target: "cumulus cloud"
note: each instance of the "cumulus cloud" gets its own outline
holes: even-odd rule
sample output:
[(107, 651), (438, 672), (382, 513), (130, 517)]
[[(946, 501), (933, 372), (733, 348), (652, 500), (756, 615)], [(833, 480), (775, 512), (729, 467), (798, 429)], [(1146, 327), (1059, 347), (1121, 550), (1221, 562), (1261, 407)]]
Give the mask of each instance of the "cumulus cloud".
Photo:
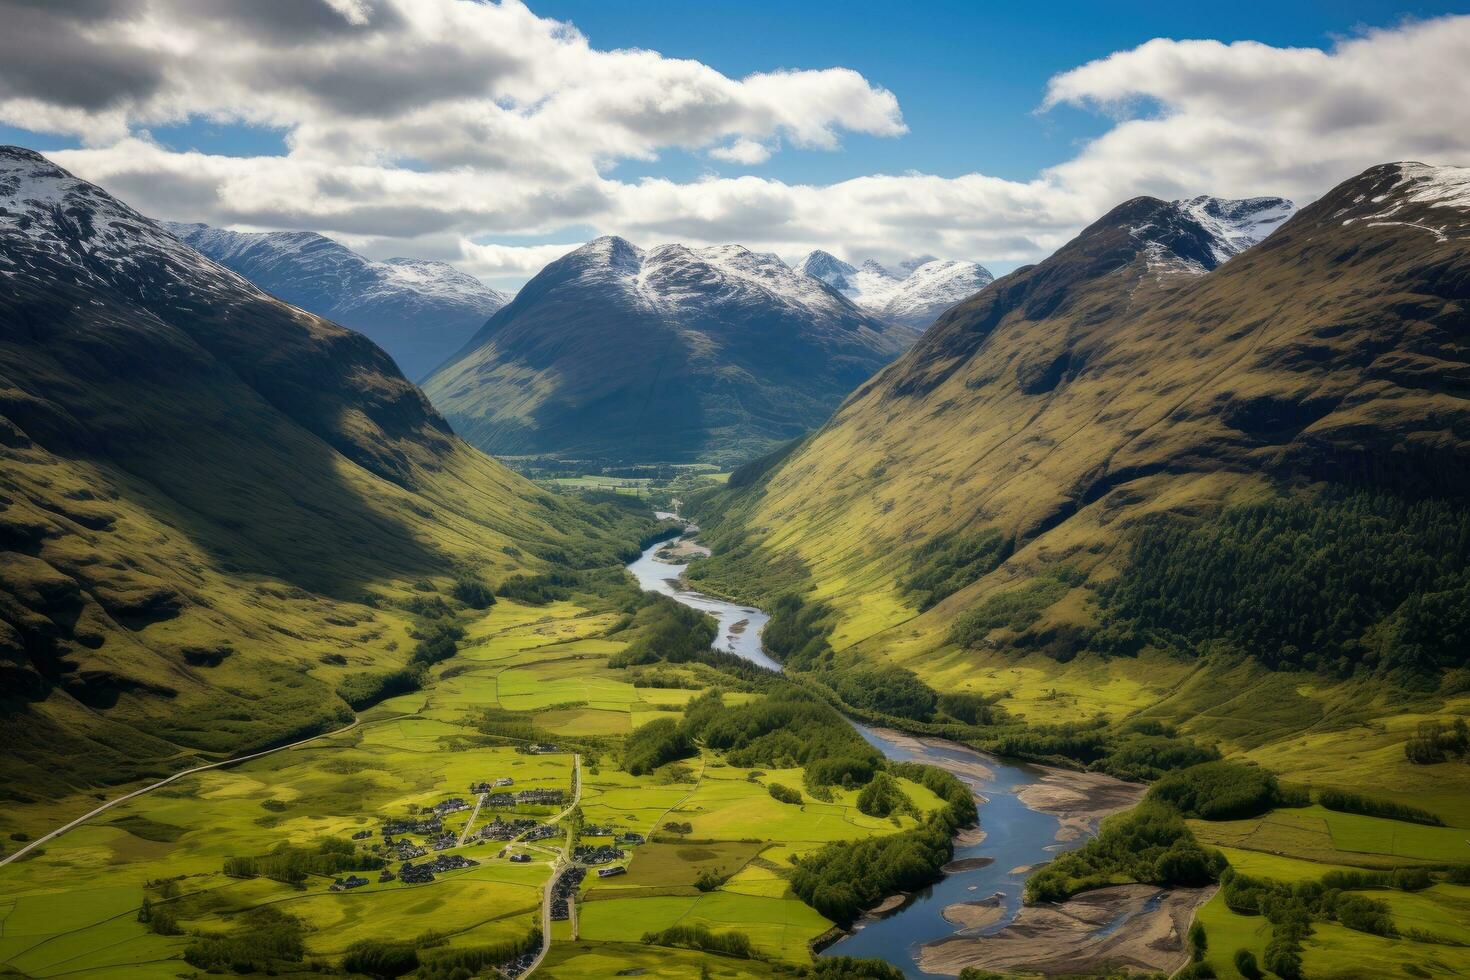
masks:
[[(984, 175), (878, 174), (826, 185), (797, 184), (738, 172), (765, 163), (786, 147), (839, 151), (844, 133), (898, 138), (906, 131), (896, 96), (851, 69), (773, 70), (733, 79), (701, 63), (643, 50), (601, 50), (569, 25), (539, 17), (521, 3), (430, 0), (0, 0), (0, 121), (27, 129), (76, 135), (85, 146), (53, 155), (58, 162), (161, 217), (254, 228), (309, 228), (365, 244), (373, 253), (436, 256), (491, 278), (524, 277), (569, 246), (476, 244), (502, 237), (565, 239), (568, 227), (624, 235), (643, 244), (735, 242), (793, 257), (812, 247), (889, 262), (923, 252), (1006, 265), (1037, 260), (1113, 205), (1138, 193), (1162, 196), (1283, 194), (1304, 202), (1371, 164), (1408, 157), (1449, 164), (1470, 159), (1470, 17), (1449, 17), (1363, 33), (1324, 50), (1161, 38), (1058, 74), (1038, 96), (1040, 112), (1067, 105), (1108, 115), (1112, 126), (1064, 161), (1023, 182)], [(285, 134), (286, 153), (245, 158), (170, 150), (151, 140), (149, 128), (192, 119), (275, 128)], [(723, 173), (689, 181), (617, 179), (618, 161), (652, 161), (673, 148), (702, 155)]]

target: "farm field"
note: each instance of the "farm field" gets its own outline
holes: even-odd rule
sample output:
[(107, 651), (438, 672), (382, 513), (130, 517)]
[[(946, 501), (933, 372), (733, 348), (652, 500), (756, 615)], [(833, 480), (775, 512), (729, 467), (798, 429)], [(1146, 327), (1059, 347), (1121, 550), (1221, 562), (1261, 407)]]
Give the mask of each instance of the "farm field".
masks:
[[(897, 832), (941, 804), (928, 789), (900, 779), (912, 811), (882, 820), (858, 812), (855, 791), (834, 787), (828, 801), (776, 802), (768, 785), (803, 786), (802, 769), (762, 771), (733, 766), (711, 751), (653, 774), (635, 777), (617, 766), (617, 745), (631, 730), (659, 718), (679, 719), (697, 687), (635, 687), (630, 671), (609, 668), (607, 658), (625, 645), (610, 632), (618, 617), (563, 600), (537, 607), (504, 601), (466, 621), (458, 655), (436, 666), (426, 687), (367, 708), (352, 729), (235, 766), (195, 774), (111, 809), (0, 870), (0, 965), (33, 977), (176, 976), (196, 935), (233, 935), (262, 908), (297, 920), (307, 960), (334, 963), (360, 940), (415, 941), (432, 929), (434, 948), (449, 951), (523, 939), (537, 926), (555, 840), (500, 852), (500, 843), (473, 842), (441, 852), (471, 858), (477, 866), (439, 873), (431, 883), (378, 882), (376, 871), (363, 871), (367, 885), (333, 892), (333, 874), (309, 874), (297, 886), (265, 877), (230, 877), (223, 872), (226, 860), (267, 856), (281, 844), (309, 850), (327, 839), (376, 844), (383, 819), (410, 819), (453, 797), (473, 801), (471, 783), (511, 778), (513, 790), (566, 790), (572, 785), (572, 751), (531, 754), (513, 740), (485, 736), (485, 712), (524, 723), (543, 740), (569, 739), (583, 755), (580, 810), (585, 823), (656, 839), (632, 849), (629, 874), (604, 881), (591, 874), (584, 885), (575, 947), (569, 923), (556, 923), (545, 976), (597, 976), (650, 967), (644, 933), (678, 923), (744, 933), (760, 956), (793, 964), (809, 963), (808, 944), (832, 924), (789, 893), (791, 859), (832, 841)], [(497, 818), (549, 818), (558, 807), (520, 803), (512, 811), (483, 809), (475, 827)], [(656, 976), (708, 958), (696, 952), (658, 948)], [(769, 976), (766, 965), (713, 958), (713, 976)], [(166, 909), (180, 935), (162, 935), (143, 920), (151, 910)], [(469, 814), (463, 810), (443, 818), (444, 831), (459, 835)], [(708, 870), (724, 882), (702, 893), (695, 883)], [(660, 829), (669, 821), (688, 823), (688, 832), (671, 835)], [(757, 696), (729, 691), (725, 702), (740, 705)], [(528, 864), (507, 861), (514, 851), (533, 855)]]

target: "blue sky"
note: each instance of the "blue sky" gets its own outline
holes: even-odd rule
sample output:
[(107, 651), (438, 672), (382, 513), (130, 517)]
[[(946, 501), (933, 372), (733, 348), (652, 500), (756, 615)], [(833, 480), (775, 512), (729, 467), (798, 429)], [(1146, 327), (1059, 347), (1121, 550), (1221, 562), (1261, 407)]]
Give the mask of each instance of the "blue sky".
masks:
[[(532, 5), (541, 14), (572, 22), (599, 47), (648, 47), (671, 57), (694, 58), (734, 77), (781, 67), (850, 67), (897, 95), (910, 133), (895, 140), (855, 135), (844, 140), (844, 152), (788, 151), (749, 171), (794, 181), (827, 183), (878, 171), (897, 173), (912, 169), (952, 177), (975, 170), (1020, 181), (1073, 155), (1077, 142), (1102, 134), (1110, 122), (1095, 113), (1064, 107), (1036, 114), (1049, 77), (1155, 38), (1264, 41), (1275, 46), (1328, 47), (1334, 39), (1370, 27), (1392, 27), (1404, 21), (1470, 11), (1470, 4), (1406, 4), (1393, 2), (1153, 3), (1028, 3), (928, 2), (682, 3), (675, 0), (549, 0)], [(624, 164), (620, 174), (696, 176), (709, 164), (688, 154), (670, 153), (656, 164)]]
[[(1283, 194), (1305, 202), (1370, 164), (1398, 158), (1470, 163), (1470, 15), (1470, 4), (1277, 2), (1228, 4), (871, 2), (697, 3), (662, 0), (532, 0), (530, 10), (451, 0), (302, 0), (286, 7), (245, 3), (208, 16), (189, 0), (144, 0), (115, 8), (130, 24), (82, 23), (64, 8), (34, 8), (0, 37), (0, 140), (36, 147), (156, 216), (250, 228), (307, 228), (331, 234), (371, 254), (444, 258), (499, 285), (515, 286), (561, 248), (607, 232), (644, 244), (738, 242), (791, 257), (818, 246), (853, 260), (927, 254), (982, 260), (999, 271), (1044, 256), (1111, 205), (1139, 193), (1163, 196)], [(575, 24), (587, 44), (570, 40), (537, 17)], [(1039, 112), (1049, 87), (1061, 85), (1055, 104)]]

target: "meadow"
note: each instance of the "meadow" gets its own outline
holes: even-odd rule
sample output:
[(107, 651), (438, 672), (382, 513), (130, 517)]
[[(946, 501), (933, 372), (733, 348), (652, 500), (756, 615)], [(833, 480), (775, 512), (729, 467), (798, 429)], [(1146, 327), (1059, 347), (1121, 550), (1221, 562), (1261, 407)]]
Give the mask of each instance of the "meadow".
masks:
[[(446, 850), (479, 863), (420, 885), (377, 881), (377, 871), (362, 871), (369, 885), (333, 892), (332, 875), (310, 874), (300, 883), (225, 875), (226, 859), (270, 854), (280, 844), (306, 848), (365, 832), (374, 844), (383, 819), (410, 817), (454, 796), (473, 801), (470, 783), (511, 777), (514, 789), (569, 789), (573, 749), (583, 756), (580, 813), (585, 824), (642, 834), (651, 841), (632, 849), (628, 875), (584, 883), (576, 923), (556, 922), (544, 975), (593, 976), (649, 967), (644, 933), (683, 923), (746, 934), (762, 961), (710, 960), (715, 976), (765, 976), (772, 962), (809, 963), (809, 944), (832, 924), (792, 895), (787, 882), (792, 859), (832, 841), (897, 832), (941, 805), (933, 792), (900, 779), (913, 810), (882, 820), (857, 811), (857, 791), (833, 787), (829, 799), (781, 804), (767, 791), (771, 783), (802, 786), (801, 769), (760, 771), (730, 765), (714, 751), (640, 777), (618, 768), (617, 746), (630, 731), (657, 718), (678, 719), (712, 676), (701, 668), (676, 668), (684, 687), (635, 687), (633, 671), (608, 667), (608, 658), (626, 646), (617, 615), (592, 596), (533, 607), (504, 599), (487, 610), (463, 614), (458, 654), (433, 666), (423, 688), (365, 709), (352, 729), (258, 759), (189, 776), (105, 812), (0, 870), (0, 965), (34, 977), (173, 977), (197, 935), (238, 935), (261, 909), (285, 913), (300, 922), (304, 962), (334, 964), (356, 943), (367, 940), (421, 944), (421, 957), (523, 939), (539, 924), (541, 899), (559, 839), (505, 850), (489, 841)], [(507, 718), (544, 741), (566, 743), (554, 754), (530, 754), (503, 726)], [(658, 948), (658, 975), (675, 975), (672, 964), (709, 960), (703, 953)], [(555, 807), (521, 806), (503, 816), (551, 817)], [(469, 813), (447, 815), (444, 830), (458, 833)], [(732, 689), (725, 703), (742, 705), (759, 695)], [(506, 859), (517, 850), (534, 856), (528, 864)], [(151, 927), (169, 921), (169, 935)]]

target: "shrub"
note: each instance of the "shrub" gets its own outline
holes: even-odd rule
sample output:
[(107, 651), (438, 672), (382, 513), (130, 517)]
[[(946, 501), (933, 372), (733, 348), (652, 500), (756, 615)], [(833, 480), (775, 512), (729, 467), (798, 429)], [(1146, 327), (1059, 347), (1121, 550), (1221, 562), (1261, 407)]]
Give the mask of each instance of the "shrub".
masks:
[(1254, 954), (1251, 950), (1242, 948), (1236, 951), (1233, 958), (1235, 969), (1247, 980), (1259, 980), (1261, 973)]
[(768, 787), (768, 791), (771, 797), (784, 804), (800, 804), (804, 799), (799, 791), (777, 783), (771, 783)]

